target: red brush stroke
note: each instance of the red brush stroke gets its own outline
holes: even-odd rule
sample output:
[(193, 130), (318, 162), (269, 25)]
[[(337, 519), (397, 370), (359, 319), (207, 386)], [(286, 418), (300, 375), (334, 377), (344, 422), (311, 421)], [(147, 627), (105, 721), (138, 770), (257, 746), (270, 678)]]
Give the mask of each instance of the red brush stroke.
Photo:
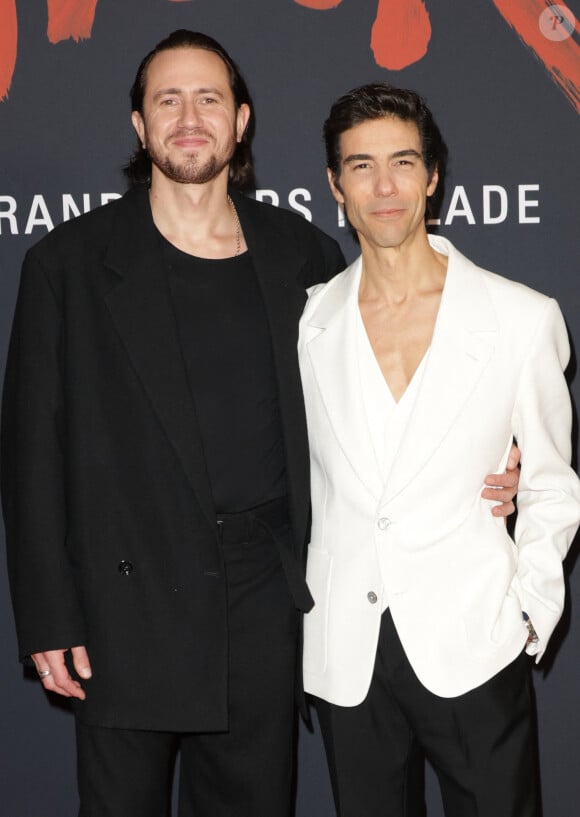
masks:
[(343, 0), (295, 0), (296, 3), (311, 9), (320, 10), (326, 10), (337, 7)]
[(17, 51), (17, 35), (18, 31), (15, 0), (0, 0), (0, 103), (7, 97), (11, 84), (16, 61)]
[[(505, 20), (517, 33), (520, 38), (534, 53), (544, 65), (556, 83), (563, 91), (578, 113), (580, 113), (580, 48), (572, 37), (559, 41), (551, 41), (542, 34), (539, 27), (540, 14), (547, 8), (546, 0), (492, 0)], [(576, 31), (580, 28), (576, 22)]]
[(377, 16), (373, 25), (371, 37), (371, 47), (378, 65), (390, 70), (400, 70), (418, 61), (426, 54), (431, 35), (431, 27), (429, 15), (422, 0), (410, 0), (394, 2), (390, 0), (379, 0)]
[(47, 34), (49, 42), (54, 44), (67, 39), (72, 38), (76, 41), (90, 38), (92, 31), (96, 7), (98, 0), (47, 0), (48, 10), (48, 23)]

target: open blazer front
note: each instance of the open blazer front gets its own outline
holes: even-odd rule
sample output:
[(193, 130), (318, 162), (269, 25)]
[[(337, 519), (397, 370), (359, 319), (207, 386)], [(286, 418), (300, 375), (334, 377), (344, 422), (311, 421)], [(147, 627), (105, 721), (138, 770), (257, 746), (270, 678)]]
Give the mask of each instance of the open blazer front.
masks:
[[(328, 284), (313, 288), (301, 322), (299, 350), (311, 451), (313, 524), (306, 577), (316, 605), (305, 618), (304, 670), (306, 690), (339, 705), (353, 706), (365, 699), (373, 672), (382, 607), (387, 603), (409, 660), (423, 685), (441, 697), (457, 696), (482, 683), (506, 666), (524, 647), (527, 635), (521, 610), (528, 612), (539, 635), (538, 659), (561, 615), (564, 599), (562, 562), (580, 519), (579, 481), (569, 466), (571, 451), (571, 404), (563, 371), (570, 355), (566, 329), (556, 302), (530, 289), (475, 266), (442, 237), (429, 237), (432, 247), (448, 256), (448, 271), (430, 349), (416, 401), (389, 474), (381, 473), (367, 424), (356, 352), (356, 326), (361, 258)], [(504, 520), (491, 516), (491, 503), (480, 498), (485, 474), (503, 471), (513, 436), (522, 450), (515, 545), (507, 533)]]
[[(169, 294), (159, 236), (153, 224), (146, 187), (138, 187), (115, 202), (57, 228), (28, 252), (24, 265), (9, 354), (4, 394), (2, 480), (10, 579), (21, 655), (86, 644), (93, 669), (85, 703), (75, 703), (79, 716), (88, 723), (127, 728), (198, 731), (226, 729), (228, 648), (226, 593), (211, 491)], [(290, 588), (299, 610), (312, 604), (302, 573), (309, 515), (309, 470), (305, 420), (296, 351), (298, 320), (306, 299), (305, 287), (329, 277), (345, 265), (337, 244), (298, 216), (232, 193), (264, 300), (277, 376), (294, 543), (282, 556)]]

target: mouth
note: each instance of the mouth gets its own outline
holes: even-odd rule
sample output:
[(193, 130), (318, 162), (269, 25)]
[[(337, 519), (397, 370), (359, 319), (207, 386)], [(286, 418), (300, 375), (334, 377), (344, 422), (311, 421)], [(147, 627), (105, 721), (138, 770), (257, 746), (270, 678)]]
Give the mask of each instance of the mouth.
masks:
[(175, 146), (187, 149), (197, 149), (203, 147), (209, 143), (209, 139), (202, 137), (179, 137), (172, 140), (172, 142)]
[(385, 208), (372, 211), (372, 216), (383, 219), (394, 219), (400, 216), (405, 212), (403, 208)]
[(209, 133), (201, 132), (197, 132), (191, 133), (188, 132), (184, 133), (178, 133), (171, 136), (170, 139), (171, 143), (179, 147), (187, 149), (198, 149), (208, 144), (212, 138)]

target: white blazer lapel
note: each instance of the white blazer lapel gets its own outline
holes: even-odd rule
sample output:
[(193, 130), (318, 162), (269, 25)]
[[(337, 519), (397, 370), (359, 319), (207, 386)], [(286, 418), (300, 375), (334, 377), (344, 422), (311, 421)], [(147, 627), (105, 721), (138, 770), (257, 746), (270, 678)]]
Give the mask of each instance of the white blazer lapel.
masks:
[[(307, 307), (302, 330), (305, 334), (305, 343), (312, 370), (326, 410), (328, 421), (341, 448), (352, 468), (367, 489), (378, 499), (383, 492), (384, 487), (371, 438), (363, 399), (357, 350), (357, 324), (358, 294), (362, 263), (359, 257), (355, 262), (326, 286), (312, 311)], [(308, 409), (308, 393), (306, 399)]]
[(447, 275), (429, 353), (416, 401), (386, 485), (384, 500), (388, 501), (405, 488), (422, 469), (446, 437), (482, 375), (494, 350), (497, 337), (497, 320), (480, 270), (452, 247), (445, 239), (430, 236), (430, 242), (435, 249), (449, 256)]

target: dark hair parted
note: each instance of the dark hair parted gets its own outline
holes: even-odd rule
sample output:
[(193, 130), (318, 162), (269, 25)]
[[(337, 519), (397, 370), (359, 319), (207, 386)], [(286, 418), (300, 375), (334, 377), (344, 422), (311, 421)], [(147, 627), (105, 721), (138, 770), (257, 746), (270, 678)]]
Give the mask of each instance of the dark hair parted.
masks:
[(328, 167), (331, 171), (336, 184), (339, 180), (341, 168), (340, 138), (343, 133), (357, 125), (366, 121), (387, 117), (392, 117), (415, 123), (418, 129), (422, 148), (422, 157), (430, 180), (436, 169), (439, 176), (438, 188), (427, 204), (427, 216), (431, 216), (441, 200), (447, 159), (447, 149), (432, 114), (421, 97), (412, 90), (396, 88), (386, 83), (372, 83), (355, 88), (339, 98), (332, 106), (329, 116), (324, 124), (324, 136)]
[[(227, 52), (217, 41), (205, 34), (184, 29), (180, 29), (173, 32), (155, 46), (144, 58), (140, 64), (130, 92), (131, 110), (136, 111), (143, 115), (143, 105), (149, 65), (157, 54), (166, 51), (186, 48), (206, 50), (214, 53), (221, 58), (227, 69), (236, 108), (246, 103), (250, 108), (250, 117), (242, 139), (237, 145), (230, 164), (230, 184), (241, 191), (255, 188), (255, 173), (251, 145), (255, 128), (255, 119), (249, 91), (239, 69)], [(138, 142), (137, 148), (123, 171), (131, 184), (150, 182), (151, 176), (151, 160), (146, 149)]]

